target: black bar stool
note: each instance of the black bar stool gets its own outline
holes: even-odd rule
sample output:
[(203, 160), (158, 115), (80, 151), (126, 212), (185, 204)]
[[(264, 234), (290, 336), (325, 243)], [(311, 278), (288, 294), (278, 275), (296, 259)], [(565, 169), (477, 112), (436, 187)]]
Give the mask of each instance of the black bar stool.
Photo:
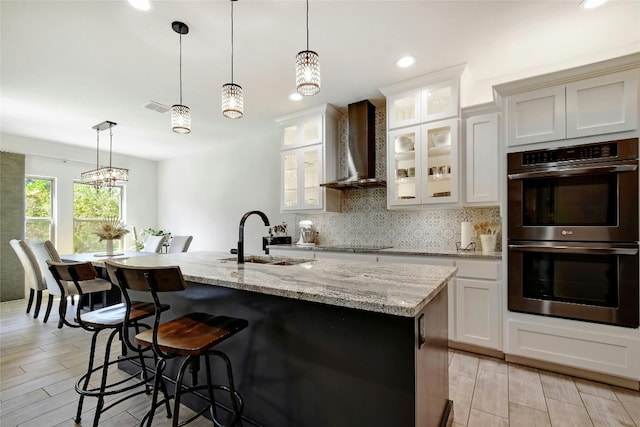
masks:
[[(75, 324), (68, 321), (61, 312), (61, 317), (67, 326), (76, 328), (80, 327), (92, 333), (90, 352), (87, 372), (77, 382), (75, 388), (80, 395), (75, 421), (80, 424), (83, 403), (86, 396), (98, 397), (93, 423), (94, 427), (98, 426), (100, 415), (117, 404), (142, 393), (150, 394), (152, 380), (161, 389), (168, 400), (165, 381), (155, 381), (155, 376), (149, 376), (144, 359), (153, 358), (152, 363), (156, 363), (157, 359), (152, 351), (147, 357), (143, 353), (149, 349), (134, 345), (128, 338), (128, 334), (121, 333), (131, 327), (140, 333), (140, 327), (150, 330), (150, 326), (138, 322), (154, 315), (156, 310), (165, 311), (169, 309), (168, 304), (157, 307), (152, 303), (134, 302), (129, 305), (122, 303), (83, 313), (81, 304), (77, 304)], [(81, 300), (83, 295), (81, 283), (89, 281), (108, 281), (99, 278), (94, 266), (90, 262), (66, 263), (47, 260), (51, 273), (62, 289), (61, 281), (73, 282)], [(107, 379), (109, 367), (121, 361), (137, 359), (142, 368), (128, 377), (108, 384)], [(103, 365), (93, 367), (98, 336), (101, 331), (110, 331), (106, 345)], [(122, 337), (123, 356), (110, 362), (111, 345), (116, 336)], [(101, 370), (100, 387), (90, 387), (89, 383), (93, 375)], [(105, 407), (105, 396), (123, 394), (123, 395)], [(127, 349), (135, 353), (126, 357)], [(130, 381), (138, 377), (143, 381)], [(141, 390), (134, 391), (137, 387), (143, 387)], [(171, 408), (167, 403), (167, 412)]]
[[(231, 403), (230, 420), (227, 420), (228, 426), (240, 425), (243, 406), (242, 398), (235, 389), (230, 359), (222, 352), (212, 348), (247, 327), (247, 320), (203, 313), (190, 313), (161, 324), (161, 311), (157, 309), (153, 329), (144, 331), (135, 336), (135, 341), (142, 346), (151, 347), (159, 358), (156, 368), (156, 381), (151, 408), (140, 424), (147, 422), (147, 426), (151, 426), (156, 408), (164, 403), (168, 399), (158, 400), (157, 385), (166, 367), (166, 360), (178, 357), (185, 357), (178, 370), (175, 391), (175, 398), (173, 414), (173, 426), (179, 426), (180, 402), (183, 394), (191, 393), (209, 402), (203, 409), (180, 425), (184, 425), (194, 420), (209, 410), (215, 426), (223, 426), (217, 414), (216, 401), (214, 395), (214, 390), (222, 390)], [(129, 291), (137, 291), (150, 292), (156, 307), (160, 307), (159, 293), (181, 291), (187, 288), (179, 266), (161, 267), (139, 267), (127, 266), (110, 261), (105, 261), (109, 268), (114, 268), (126, 304), (131, 305)], [(227, 384), (212, 384), (210, 356), (217, 356), (225, 363), (227, 374)], [(201, 356), (204, 359), (207, 384), (197, 385), (197, 373), (199, 369)], [(184, 384), (184, 378), (187, 367), (191, 369), (192, 379), (190, 387)], [(206, 390), (206, 394), (197, 393), (202, 390)]]

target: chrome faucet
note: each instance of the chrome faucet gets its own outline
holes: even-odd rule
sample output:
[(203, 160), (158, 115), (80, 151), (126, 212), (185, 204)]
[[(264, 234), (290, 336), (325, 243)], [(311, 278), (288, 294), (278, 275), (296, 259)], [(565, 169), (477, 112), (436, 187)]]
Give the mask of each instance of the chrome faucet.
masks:
[(244, 264), (244, 225), (248, 217), (254, 214), (259, 215), (262, 219), (266, 227), (270, 225), (268, 217), (264, 213), (260, 211), (254, 210), (256, 211), (250, 211), (244, 214), (240, 221), (239, 228), (239, 238), (237, 246), (237, 264)]

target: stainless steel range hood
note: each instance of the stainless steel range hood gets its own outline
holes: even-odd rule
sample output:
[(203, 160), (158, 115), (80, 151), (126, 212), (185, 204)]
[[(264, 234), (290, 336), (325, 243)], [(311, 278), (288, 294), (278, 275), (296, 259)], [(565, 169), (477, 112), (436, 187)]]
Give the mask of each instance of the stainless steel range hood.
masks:
[(370, 101), (365, 100), (348, 105), (348, 119), (349, 131), (347, 153), (348, 172), (349, 176), (332, 182), (321, 184), (321, 186), (341, 190), (347, 190), (378, 187), (386, 187), (386, 181), (375, 177), (376, 154), (375, 139), (375, 107)]

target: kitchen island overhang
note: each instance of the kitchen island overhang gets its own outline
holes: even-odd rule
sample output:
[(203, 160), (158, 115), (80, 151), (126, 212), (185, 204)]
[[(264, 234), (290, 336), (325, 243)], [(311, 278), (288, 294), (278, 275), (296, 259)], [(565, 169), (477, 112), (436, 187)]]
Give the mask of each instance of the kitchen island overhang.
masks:
[(122, 262), (131, 265), (179, 265), (188, 283), (187, 291), (169, 297), (173, 316), (189, 311), (204, 311), (246, 318), (251, 326), (236, 338), (219, 346), (232, 360), (236, 385), (244, 397), (246, 424), (269, 426), (351, 426), (356, 425), (437, 426), (452, 420), (451, 403), (448, 398), (447, 347), (447, 282), (455, 275), (456, 269), (452, 267), (357, 262), (319, 259), (295, 265), (238, 264), (224, 260), (228, 255), (208, 251), (131, 258)]

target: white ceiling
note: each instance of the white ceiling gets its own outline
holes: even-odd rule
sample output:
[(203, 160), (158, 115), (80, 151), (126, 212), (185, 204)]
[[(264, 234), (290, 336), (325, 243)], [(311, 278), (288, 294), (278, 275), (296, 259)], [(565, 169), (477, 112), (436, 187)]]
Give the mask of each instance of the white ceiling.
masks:
[[(310, 48), (320, 54), (323, 86), (319, 94), (294, 103), (287, 96), (295, 91), (294, 59), (297, 52), (305, 49), (305, 1), (240, 0), (234, 4), (235, 56), (234, 80), (244, 88), (245, 117), (239, 120), (226, 119), (220, 113), (220, 87), (230, 80), (230, 0), (168, 1), (153, 0), (152, 9), (146, 13), (133, 9), (126, 0), (78, 1), (1, 1), (1, 131), (5, 133), (95, 148), (94, 125), (108, 119), (119, 124), (114, 130), (114, 152), (150, 159), (161, 159), (203, 151), (215, 144), (239, 142), (275, 134), (274, 118), (328, 102), (340, 107), (362, 99), (383, 99), (378, 88), (454, 65), (468, 63), (468, 103), (491, 100), (490, 85), (582, 64), (586, 59), (600, 60), (640, 50), (640, 1), (613, 1), (598, 9), (589, 11), (578, 8), (579, 0), (533, 1), (381, 1), (310, 0)], [(178, 79), (179, 36), (170, 28), (172, 20), (184, 21), (191, 29), (183, 38), (183, 102), (192, 109), (192, 134), (178, 135), (170, 130), (169, 113), (160, 114), (142, 107), (152, 100), (168, 106), (179, 102)], [(398, 69), (393, 63), (404, 54), (413, 54), (418, 60), (411, 69)]]

